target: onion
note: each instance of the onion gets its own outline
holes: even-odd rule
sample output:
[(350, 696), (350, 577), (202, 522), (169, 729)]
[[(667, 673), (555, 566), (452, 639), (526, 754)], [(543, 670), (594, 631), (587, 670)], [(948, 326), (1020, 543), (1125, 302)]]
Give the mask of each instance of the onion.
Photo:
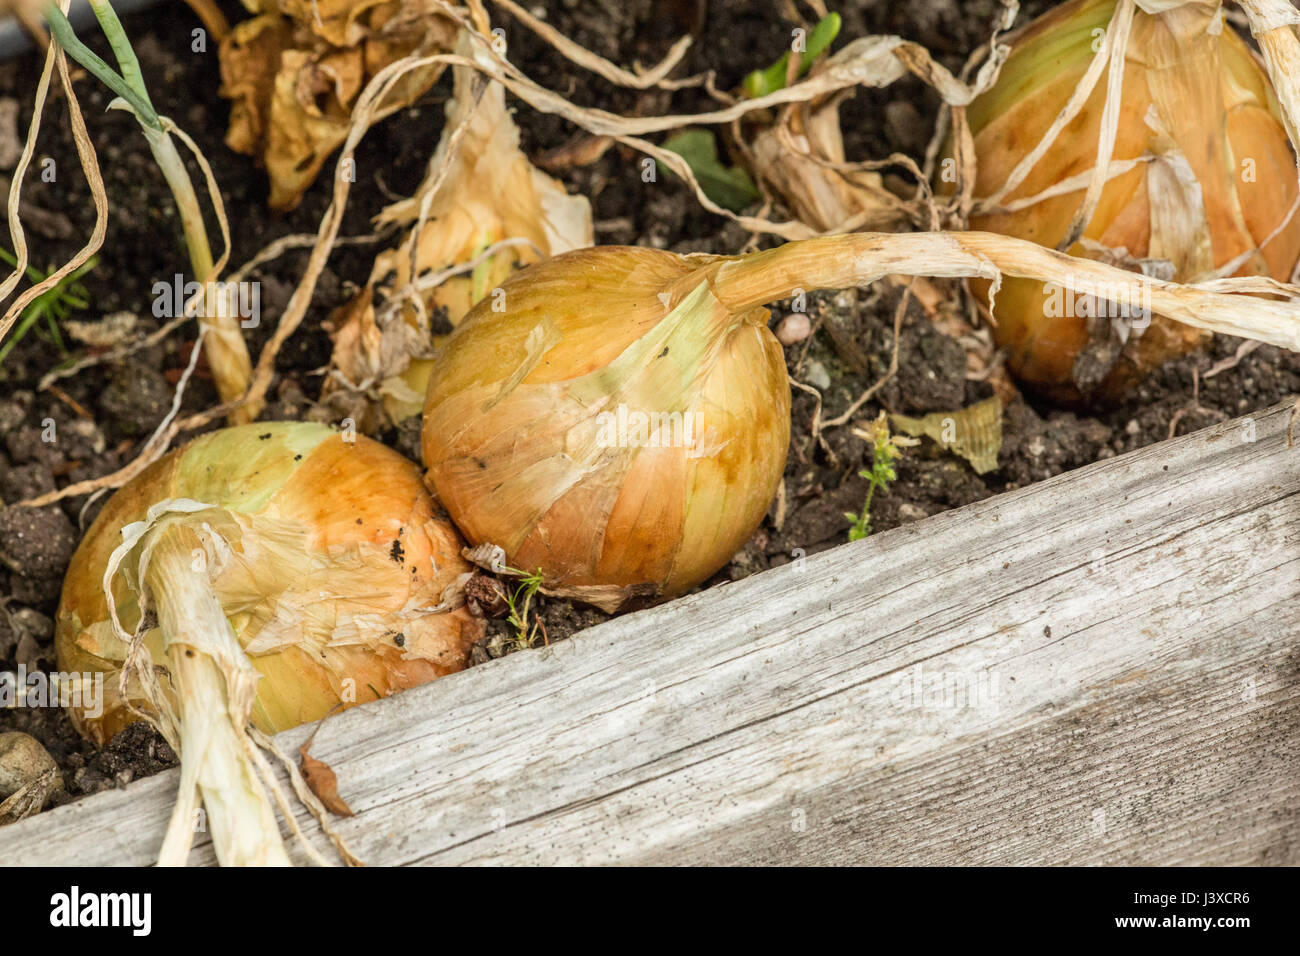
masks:
[(1069, 257), (1024, 240), (983, 232), (895, 234), (859, 233), (806, 239), (742, 257), (682, 256), (652, 249), (607, 246), (573, 251), (523, 269), (468, 314), (434, 362), (421, 434), (427, 481), (476, 552), (526, 573), (540, 572), (544, 592), (578, 598), (613, 611), (634, 595), (675, 596), (701, 582), (730, 559), (761, 521), (783, 472), (789, 436), (790, 393), (781, 347), (766, 325), (766, 304), (805, 291), (863, 286), (890, 274), (1054, 282), (1071, 291), (1130, 283), (1162, 314), (1195, 329), (1213, 329), (1300, 351), (1300, 308), (1294, 303), (1167, 282), (1090, 259)]
[[(71, 719), (87, 737), (102, 744), (129, 722), (147, 715), (181, 754), (182, 788), (160, 862), (182, 863), (188, 851), (199, 794), (207, 808), (218, 856), (223, 864), (286, 863), (270, 804), (256, 772), (246, 727), (270, 733), (321, 718), (337, 706), (372, 700), (463, 668), (482, 627), (465, 610), (431, 613), (468, 570), (456, 531), (438, 515), (414, 465), (384, 446), (360, 436), (351, 442), (322, 424), (258, 423), (209, 433), (153, 464), (111, 498), (79, 546), (67, 573), (57, 618), (56, 647), (60, 670), (83, 675), (106, 674), (103, 713), (73, 706)], [(142, 658), (131, 658), (133, 634), (141, 641)]]
[(524, 269), (470, 312), (435, 362), (424, 410), (423, 451), (430, 485), (471, 543), (499, 545), (514, 568), (543, 571), (545, 589), (614, 609), (634, 593), (673, 596), (697, 585), (729, 560), (761, 522), (782, 476), (789, 439), (790, 394), (782, 349), (768, 328), (766, 308), (730, 308), (714, 295), (698, 268), (709, 256), (693, 260), (647, 248), (602, 247), (571, 252)]
[[(995, 85), (973, 103), (968, 112), (979, 164), (975, 196), (996, 199), (995, 208), (971, 217), (971, 227), (1025, 239), (1080, 255), (1154, 269), (1172, 267), (1172, 279), (1199, 282), (1222, 273), (1288, 278), (1300, 252), (1300, 215), (1286, 221), (1297, 194), (1296, 162), (1268, 80), (1246, 43), (1222, 22), (1217, 3), (1141, 2), (1127, 30), (1118, 15), (1133, 9), (1109, 0), (1074, 0), (1051, 11), (1020, 32)], [(996, 340), (1009, 349), (1009, 366), (1024, 384), (1055, 399), (1075, 400), (1094, 391), (1105, 396), (1122, 391), (1149, 369), (1204, 342), (1204, 333), (1157, 315), (1131, 325), (1110, 320), (1124, 315), (1100, 293), (1086, 304), (1031, 280), (1007, 280), (996, 295)], [(1108, 88), (1121, 71), (1103, 72), (1091, 96), (1019, 184), (1004, 196), (998, 195), (1011, 174), (1037, 145), (1080, 84), (1114, 15), (1114, 39), (1126, 41), (1110, 174), (1090, 216), (1076, 222), (1092, 167), (1098, 165)], [(983, 301), (989, 284), (976, 282), (978, 297)]]

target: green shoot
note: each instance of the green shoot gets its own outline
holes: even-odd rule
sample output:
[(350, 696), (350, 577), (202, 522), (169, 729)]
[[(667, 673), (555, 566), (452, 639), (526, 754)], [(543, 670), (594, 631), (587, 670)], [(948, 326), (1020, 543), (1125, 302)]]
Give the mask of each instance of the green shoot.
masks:
[[(745, 95), (753, 100), (786, 87), (791, 53), (787, 52), (777, 61), (766, 69), (753, 71), (745, 77), (742, 85)], [(807, 39), (805, 48), (802, 52), (797, 75), (802, 77), (821, 54), (827, 50), (840, 30), (841, 18), (837, 13), (830, 13), (816, 25)]]
[(77, 38), (69, 21), (53, 3), (46, 6), (46, 17), (53, 35), (72, 58), (81, 64), (122, 99), (140, 124), (156, 161), (172, 192), (182, 219), (186, 241), (196, 279), (205, 281), (212, 269), (213, 259), (197, 196), (187, 171), (148, 95), (139, 65), (128, 38), (110, 3), (105, 0), (92, 0), (92, 9), (117, 59), (120, 72), (115, 71)]
[(128, 103), (141, 123), (159, 132), (164, 128), (144, 88), (138, 64), (132, 51), (128, 63), (121, 62), (123, 48), (130, 52), (129, 43), (110, 5), (101, 2), (92, 4), (94, 11), (102, 26), (108, 21), (116, 27), (112, 33), (107, 25), (104, 29), (122, 70), (121, 75), (79, 40), (71, 24), (58, 6), (52, 3), (45, 8), (45, 15), (51, 33), (68, 54), (114, 92)]
[[(89, 307), (88, 294), (79, 280), (98, 265), (98, 257), (92, 257), (33, 301), (24, 309), (14, 332), (0, 347), (0, 366), (10, 352), (34, 326), (44, 321), (55, 345), (61, 354), (67, 354), (58, 324), (75, 312)], [(27, 266), (26, 277), (34, 283), (44, 281), (48, 276), (33, 267)], [(17, 259), (4, 248), (0, 248), (0, 258), (12, 266), (17, 266)]]
[(533, 575), (513, 568), (503, 568), (503, 572), (518, 577), (518, 584), (512, 592), (507, 590), (506, 600), (509, 611), (507, 622), (515, 631), (515, 644), (522, 649), (532, 648), (536, 642), (539, 623), (535, 615), (529, 620), (532, 601), (543, 583), (543, 578), (540, 567)]
[[(211, 246), (196, 191), (169, 129), (176, 129), (155, 110), (144, 82), (140, 65), (127, 36), (109, 0), (90, 0), (90, 5), (118, 63), (116, 71), (80, 41), (70, 23), (54, 3), (45, 4), (44, 13), (52, 35), (68, 55), (105, 84), (118, 97), (109, 107), (129, 110), (140, 125), (154, 159), (164, 177), (176, 203), (194, 276), (201, 284), (216, 279)], [(247, 390), (251, 373), (251, 362), (238, 324), (234, 319), (220, 315), (199, 317), (217, 334), (208, 337), (204, 348), (222, 401), (233, 401)]]
[(872, 443), (872, 466), (868, 469), (863, 469), (858, 474), (869, 482), (862, 513), (845, 512), (844, 516), (850, 521), (849, 540), (854, 541), (867, 537), (871, 532), (870, 510), (876, 490), (884, 491), (897, 477), (895, 463), (902, 452), (902, 447), (918, 444), (915, 440), (900, 436), (891, 435), (885, 414), (882, 412), (868, 430), (855, 429), (854, 434)]
[(122, 25), (109, 0), (88, 0), (118, 63), (121, 75), (127, 86), (141, 98), (151, 112), (153, 108), (138, 60)]

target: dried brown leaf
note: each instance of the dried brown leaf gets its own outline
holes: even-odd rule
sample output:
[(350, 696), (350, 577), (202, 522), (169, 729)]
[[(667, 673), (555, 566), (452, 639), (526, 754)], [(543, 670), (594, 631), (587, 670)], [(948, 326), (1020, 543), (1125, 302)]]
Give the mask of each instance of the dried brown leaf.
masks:
[(314, 731), (312, 737), (299, 748), (300, 762), (300, 770), (307, 785), (329, 811), (335, 815), (348, 817), (355, 814), (338, 793), (338, 782), (336, 774), (328, 764), (318, 758), (311, 756), (308, 749), (315, 735)]
[(998, 468), (998, 457), (1002, 444), (1002, 403), (996, 396), (962, 409), (949, 412), (930, 413), (921, 418), (914, 418), (903, 415), (891, 415), (890, 419), (897, 430), (914, 437), (926, 436), (967, 460), (978, 474), (985, 474)]
[[(295, 207), (330, 155), (347, 139), (357, 98), (367, 82), (389, 65), (413, 53), (449, 49), (455, 37), (455, 25), (426, 1), (368, 0), (265, 0), (251, 5), (260, 15), (236, 25), (220, 44), (222, 95), (233, 101), (227, 144), (236, 151), (260, 156), (271, 178), (270, 206), (284, 210)], [(377, 109), (380, 118), (411, 103), (438, 80), (443, 64), (432, 63), (401, 78)]]

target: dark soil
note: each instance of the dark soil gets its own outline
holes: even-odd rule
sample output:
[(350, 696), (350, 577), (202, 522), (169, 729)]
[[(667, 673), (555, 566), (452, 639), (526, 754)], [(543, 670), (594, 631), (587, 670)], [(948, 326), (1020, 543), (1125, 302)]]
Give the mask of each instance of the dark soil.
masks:
[[(59, 383), (62, 392), (36, 391), (40, 377), (66, 359), (49, 331), (34, 329), (0, 367), (0, 505), (0, 571), (0, 670), (53, 667), (52, 621), (66, 564), (99, 503), (73, 497), (41, 511), (11, 507), (15, 502), (123, 466), (165, 414), (194, 340), (188, 329), (117, 367), (97, 366)], [(1164, 439), (1179, 411), (1178, 434), (1270, 406), (1300, 391), (1300, 357), (1262, 346), (1228, 371), (1200, 383), (1199, 403), (1193, 403), (1193, 374), (1236, 352), (1238, 341), (1219, 337), (1207, 352), (1167, 365), (1118, 405), (1082, 414), (1018, 400), (1006, 408), (1000, 468), (984, 477), (928, 440), (902, 457), (896, 483), (872, 505), (872, 530), (884, 530)], [(267, 182), (254, 161), (223, 146), (229, 105), (217, 96), (217, 52), (191, 53), (190, 32), (196, 25), (184, 4), (166, 4), (126, 19), (157, 106), (197, 139), (213, 166), (234, 231), (231, 264), (240, 265), (277, 237), (315, 231), (328, 200), (327, 175), (289, 215), (266, 211)], [(97, 82), (82, 76), (77, 89), (111, 199), (109, 230), (96, 267), (83, 281), (92, 303), (79, 320), (126, 310), (137, 316), (136, 335), (159, 327), (151, 312), (152, 284), (185, 269), (175, 207), (130, 116), (105, 109), (110, 97)], [(676, 36), (704, 25), (683, 70), (716, 70), (718, 88), (733, 88), (747, 71), (774, 61), (786, 50), (792, 25), (781, 17), (786, 4), (711, 0), (703, 17), (697, 0), (551, 0), (529, 4), (579, 43), (621, 64), (656, 62)], [(810, 435), (815, 399), (796, 390), (784, 522), (776, 527), (775, 512), (713, 584), (736, 579), (846, 541), (845, 511), (860, 510), (867, 486), (857, 472), (869, 463), (868, 447), (846, 427), (824, 433), (825, 448)], [(598, 243), (637, 243), (676, 250), (735, 253), (750, 236), (704, 211), (670, 176), (646, 185), (633, 154), (613, 148), (594, 164), (562, 174), (568, 186), (593, 200)], [(839, 414), (888, 368), (897, 293), (882, 287), (876, 294), (811, 295), (808, 309), (819, 332), (786, 350), (792, 376), (822, 389), (825, 419)], [(394, 197), (411, 194), (438, 139), (449, 82), (445, 80), (413, 107), (371, 131), (357, 152), (357, 176), (341, 235), (368, 234), (370, 218)], [(22, 730), (41, 740), (64, 771), (63, 801), (150, 773), (174, 762), (170, 749), (142, 725), (127, 730), (101, 752), (81, 740), (58, 708), (0, 710), (0, 730)], [(25, 215), (35, 265), (43, 269), (68, 259), (94, 224), (89, 189), (78, 169), (62, 98), (52, 94), (37, 155), (57, 162), (54, 183), (29, 174), (23, 198), (37, 212)], [(989, 384), (964, 380), (965, 351), (913, 304), (903, 324), (898, 375), (857, 416), (867, 422), (881, 410), (913, 414), (953, 409), (989, 396)], [(278, 356), (279, 374), (266, 418), (300, 418), (312, 413), (331, 344), (320, 323), (369, 273), (374, 247), (347, 246), (335, 250), (306, 320)], [(993, 0), (898, 3), (891, 0), (843, 0), (844, 38), (891, 31), (921, 42), (954, 71), (987, 36), (997, 5)], [(904, 81), (885, 91), (862, 91), (842, 108), (848, 148), (854, 160), (923, 152), (938, 106), (919, 83)], [(578, 102), (624, 113), (693, 112), (712, 105), (698, 90), (669, 94), (616, 89), (569, 64), (503, 14), (511, 58), (538, 81)], [(305, 263), (305, 253), (288, 253), (253, 275), (261, 284), (263, 323), (249, 334), (254, 356), (274, 328)], [(18, 100), (20, 130), (28, 124), (39, 62), (31, 55), (0, 65), (0, 96)], [(557, 641), (606, 617), (589, 608), (538, 598), (545, 641)], [(518, 113), (525, 149), (537, 155), (573, 137), (572, 126), (522, 107)], [(476, 662), (517, 649), (512, 630), (499, 619), (474, 654)], [(215, 405), (215, 391), (201, 364), (182, 406), (192, 412)], [(378, 436), (412, 457), (418, 457), (418, 433), (410, 426)], [(245, 15), (238, 2), (221, 3), (232, 23)], [(1022, 22), (1049, 4), (1024, 3)], [(91, 47), (107, 57), (106, 44), (86, 30)]]

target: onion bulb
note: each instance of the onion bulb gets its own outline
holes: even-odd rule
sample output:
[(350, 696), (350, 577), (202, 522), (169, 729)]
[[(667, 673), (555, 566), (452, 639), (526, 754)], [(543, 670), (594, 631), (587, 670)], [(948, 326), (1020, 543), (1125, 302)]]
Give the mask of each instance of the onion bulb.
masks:
[(471, 543), (499, 545), (514, 568), (543, 571), (545, 589), (613, 609), (634, 593), (673, 596), (697, 584), (726, 564), (761, 522), (782, 476), (789, 438), (790, 395), (782, 349), (767, 327), (768, 310), (752, 305), (735, 310), (716, 297), (698, 265), (710, 257), (691, 259), (647, 248), (601, 247), (567, 253), (524, 269), (469, 313), (434, 363), (424, 411), (423, 450), (429, 484)]
[(477, 547), (496, 546), (515, 571), (541, 572), (543, 590), (615, 609), (633, 595), (674, 596), (701, 582), (728, 561), (760, 523), (782, 476), (789, 437), (790, 392), (781, 346), (767, 327), (766, 304), (806, 291), (863, 286), (889, 275), (1055, 281), (1071, 291), (1132, 280), (1161, 314), (1193, 327), (1244, 335), (1300, 350), (1300, 309), (1293, 303), (1179, 285), (988, 232), (894, 234), (856, 233), (794, 241), (774, 249), (739, 257), (686, 256), (645, 248), (605, 246), (571, 252), (523, 269), (468, 314), (435, 360), (425, 405), (422, 440), (427, 482), (463, 534)]
[[(1141, 0), (1075, 0), (1054, 9), (1020, 32), (994, 86), (973, 102), (968, 113), (978, 164), (975, 196), (983, 200), (969, 226), (1021, 238), (1078, 255), (1120, 263), (1185, 283), (1234, 274), (1288, 278), (1300, 252), (1300, 215), (1288, 219), (1297, 194), (1296, 161), (1268, 79), (1245, 42), (1223, 23), (1218, 3)], [(1143, 304), (1106, 302), (1104, 289), (1084, 302), (1029, 279), (1004, 281), (993, 305), (996, 341), (1009, 350), (1009, 367), (1026, 386), (1058, 400), (1118, 393), (1154, 366), (1201, 345), (1205, 333), (1143, 310)], [(1014, 189), (1003, 188), (1052, 126), (1091, 67), (1109, 27), (1115, 44), (1124, 41), (1124, 60), (1107, 61), (1090, 96)], [(1120, 81), (1110, 171), (1088, 215), (1080, 214), (1092, 169), (1102, 162), (1108, 88)], [(976, 282), (981, 302), (990, 285)]]
[(105, 677), (102, 713), (74, 706), (70, 717), (83, 734), (101, 744), (141, 715), (155, 723), (182, 758), (182, 787), (160, 862), (183, 863), (192, 839), (192, 813), (201, 794), (222, 864), (286, 862), (271, 808), (250, 756), (248, 725), (268, 734), (323, 717), (335, 708), (375, 699), (461, 669), (482, 627), (464, 609), (438, 613), (444, 594), (469, 572), (456, 531), (437, 513), (414, 465), (383, 445), (359, 436), (352, 442), (323, 424), (256, 423), (209, 433), (152, 464), (111, 498), (82, 541), (67, 572), (57, 618), (56, 649), (61, 671)]

